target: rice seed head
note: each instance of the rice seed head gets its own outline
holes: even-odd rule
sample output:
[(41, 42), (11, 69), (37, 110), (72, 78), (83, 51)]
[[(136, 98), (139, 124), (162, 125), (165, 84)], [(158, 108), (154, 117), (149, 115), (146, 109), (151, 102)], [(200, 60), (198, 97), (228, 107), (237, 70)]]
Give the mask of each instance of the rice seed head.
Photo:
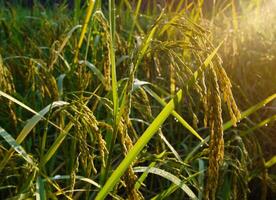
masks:
[(205, 186), (205, 199), (209, 199), (213, 200), (216, 199), (216, 193), (218, 185), (219, 170), (224, 156), (224, 148), (223, 129), (222, 114), (221, 105), (220, 90), (217, 76), (213, 67), (210, 67), (208, 70), (208, 100), (208, 123), (210, 131), (210, 135), (209, 158), (209, 164), (207, 172), (207, 178)]
[[(137, 176), (135, 174), (133, 170), (132, 165), (130, 165), (125, 174), (123, 177), (123, 179), (125, 183), (126, 190), (128, 197), (128, 199), (144, 199), (142, 195), (137, 188), (136, 190), (135, 188), (135, 184), (137, 180)], [(130, 137), (129, 138), (127, 123), (122, 119), (118, 127), (118, 137), (119, 137), (123, 152), (124, 155), (126, 156), (129, 151), (133, 146), (133, 143)]]
[(219, 175), (220, 168), (224, 158), (224, 142), (223, 131), (222, 108), (222, 100), (227, 103), (229, 113), (234, 124), (238, 122), (240, 118), (240, 113), (237, 106), (232, 93), (231, 87), (231, 83), (226, 73), (219, 63), (211, 63), (211, 64), (207, 71), (206, 78), (207, 76), (207, 96), (203, 97), (204, 106), (204, 110), (207, 111), (207, 116), (205, 113), (204, 123), (208, 124), (210, 131), (209, 161), (209, 164), (207, 172), (207, 178), (205, 188), (205, 199), (216, 199), (216, 192), (218, 187)]
[(232, 93), (232, 86), (231, 82), (228, 77), (223, 67), (221, 66), (217, 66), (215, 67), (216, 73), (219, 78), (220, 92), (221, 90), (224, 102), (226, 102), (231, 119), (234, 125), (235, 127), (239, 121), (241, 117), (240, 110), (239, 112), (238, 106), (237, 106)]
[(4, 65), (1, 54), (0, 56), (0, 87), (2, 91), (3, 89), (3, 91), (8, 93), (11, 94), (15, 92), (15, 86), (13, 82), (13, 78), (10, 72), (6, 66)]

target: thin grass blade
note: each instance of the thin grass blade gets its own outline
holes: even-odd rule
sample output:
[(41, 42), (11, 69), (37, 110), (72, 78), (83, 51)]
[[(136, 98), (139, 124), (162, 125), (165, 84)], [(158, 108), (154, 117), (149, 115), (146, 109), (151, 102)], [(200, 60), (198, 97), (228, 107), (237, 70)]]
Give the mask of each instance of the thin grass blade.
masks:
[(97, 77), (102, 83), (103, 84), (105, 84), (105, 78), (103, 74), (98, 70), (96, 66), (91, 63), (87, 61), (82, 60), (84, 61), (79, 61), (80, 66), (81, 65), (83, 64), (87, 66)]
[[(22, 146), (18, 144), (14, 138), (6, 131), (1, 127), (0, 128), (0, 135), (12, 148), (15, 151), (24, 159), (30, 164), (33, 166), (35, 165), (35, 163), (32, 158), (28, 155)], [(0, 168), (0, 172), (1, 172), (4, 166), (1, 161)]]
[(38, 176), (36, 182), (36, 200), (44, 200), (48, 199), (46, 197), (46, 191), (44, 187), (44, 183), (41, 178), (42, 177)]
[(73, 126), (74, 124), (73, 122), (69, 122), (64, 129), (59, 135), (56, 139), (55, 141), (49, 149), (48, 151), (41, 160), (40, 165), (40, 166), (44, 166), (53, 156), (56, 152), (59, 147), (68, 134), (68, 133)]
[(192, 199), (197, 199), (196, 195), (194, 193), (184, 182), (174, 175), (164, 170), (154, 167), (137, 167), (133, 168), (134, 172), (143, 172), (147, 171), (149, 173), (155, 174), (159, 176), (161, 176), (166, 179), (170, 181), (179, 187)]
[(268, 126), (268, 124), (276, 120), (276, 115), (274, 115), (260, 122), (251, 128), (247, 130), (246, 131), (241, 133), (242, 138), (243, 137), (251, 133), (253, 133), (253, 131), (260, 128), (264, 126)]
[[(96, 182), (89, 178), (88, 178), (81, 176), (77, 176), (75, 177), (77, 181), (78, 180), (79, 180), (90, 184), (98, 188), (101, 188), (101, 186)], [(72, 178), (71, 176), (67, 175), (56, 175), (52, 177), (48, 177), (48, 179), (45, 179), (43, 179), (44, 183), (46, 180), (47, 182), (49, 178), (51, 180), (68, 180)]]
[(270, 160), (265, 163), (265, 167), (268, 168), (269, 168), (276, 164), (276, 155), (274, 156), (273, 156)]
[[(245, 111), (241, 113), (241, 119), (243, 119), (250, 115), (254, 113), (258, 110), (263, 107), (267, 104), (275, 99), (276, 99), (276, 93), (272, 95), (266, 98), (266, 99), (251, 107)], [(226, 122), (223, 126), (224, 130), (226, 130), (232, 127), (233, 125), (234, 124), (230, 121)]]
[(223, 44), (223, 40), (213, 51), (205, 60), (201, 66), (195, 71), (191, 79), (189, 80), (188, 85), (189, 86), (193, 84), (203, 73), (208, 66), (212, 63), (212, 59), (216, 56), (218, 51), (222, 45)]
[(92, 14), (93, 8), (94, 10), (95, 0), (90, 0), (89, 3), (89, 7), (88, 5), (87, 11), (82, 29), (81, 36), (80, 36), (76, 52), (74, 60), (74, 63), (76, 63), (78, 58), (79, 50), (81, 48), (85, 34), (86, 33), (88, 24)]

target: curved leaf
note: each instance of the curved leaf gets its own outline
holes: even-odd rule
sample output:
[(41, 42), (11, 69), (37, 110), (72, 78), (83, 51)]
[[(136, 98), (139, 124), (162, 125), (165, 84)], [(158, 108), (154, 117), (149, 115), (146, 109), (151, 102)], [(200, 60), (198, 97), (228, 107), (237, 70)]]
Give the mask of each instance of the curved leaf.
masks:
[(155, 174), (161, 176), (166, 179), (170, 181), (179, 187), (192, 199), (197, 199), (196, 195), (193, 192), (184, 182), (174, 175), (164, 170), (154, 167), (136, 167), (132, 169), (135, 171), (133, 172), (145, 172), (145, 171), (149, 173)]
[[(5, 139), (6, 142), (11, 146), (14, 151), (15, 151), (21, 156), (29, 163), (32, 165), (34, 165), (34, 161), (32, 159), (26, 152), (22, 146), (18, 144), (14, 138), (6, 131), (1, 127), (0, 128), (0, 136)], [(4, 166), (0, 165), (0, 171), (2, 170)], [(2, 165), (2, 162), (1, 163)]]

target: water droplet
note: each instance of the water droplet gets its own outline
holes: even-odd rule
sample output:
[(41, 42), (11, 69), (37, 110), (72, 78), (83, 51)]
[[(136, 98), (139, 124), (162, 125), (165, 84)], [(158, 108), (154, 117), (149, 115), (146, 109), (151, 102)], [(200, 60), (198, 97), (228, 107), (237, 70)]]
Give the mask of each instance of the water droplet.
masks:
[(201, 144), (200, 147), (203, 147), (203, 144)]
[(52, 178), (57, 179), (61, 178), (61, 176), (60, 175), (56, 175)]
[(265, 124), (266, 128), (268, 125), (269, 124)]

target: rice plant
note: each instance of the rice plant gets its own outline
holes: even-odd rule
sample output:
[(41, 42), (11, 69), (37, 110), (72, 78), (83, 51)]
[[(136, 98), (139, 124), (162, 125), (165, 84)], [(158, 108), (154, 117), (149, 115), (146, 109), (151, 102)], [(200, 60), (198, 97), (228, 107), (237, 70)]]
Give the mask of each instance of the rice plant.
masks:
[(273, 11), (276, 5), (272, 0), (245, 1), (223, 0), (218, 2), (177, 0), (169, 1), (94, 0), (84, 1), (0, 1), (0, 176), (0, 199), (177, 199), (272, 199), (276, 196), (275, 157), (275, 101), (276, 97), (275, 60), (275, 15)]

